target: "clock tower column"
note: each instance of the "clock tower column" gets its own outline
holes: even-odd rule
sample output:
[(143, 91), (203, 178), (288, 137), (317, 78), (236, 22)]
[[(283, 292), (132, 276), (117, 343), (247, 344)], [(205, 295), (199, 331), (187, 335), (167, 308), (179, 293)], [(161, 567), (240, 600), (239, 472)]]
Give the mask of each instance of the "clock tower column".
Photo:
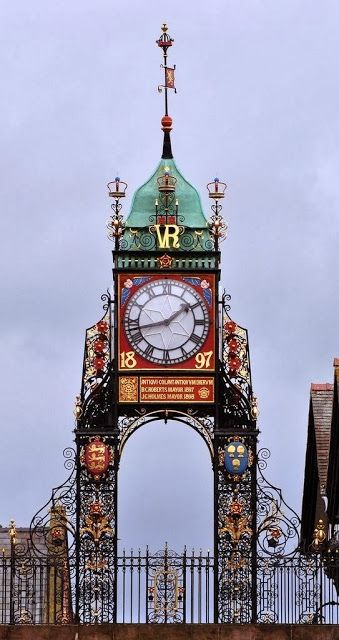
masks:
[[(167, 67), (167, 54), (173, 42), (164, 24), (157, 43), (163, 54), (164, 84), (159, 86), (165, 97), (165, 112), (162, 118), (163, 146), (161, 159), (152, 176), (134, 194), (129, 214), (124, 222), (121, 209), (127, 186), (118, 176), (108, 184), (109, 195), (112, 200), (112, 215), (108, 224), (109, 234), (114, 243), (113, 259), (114, 296), (104, 296), (104, 317), (87, 331), (82, 390), (78, 403), (76, 436), (79, 465), (77, 480), (77, 591), (79, 595), (78, 618), (85, 622), (116, 620), (117, 610), (117, 488), (119, 461), (126, 442), (136, 429), (154, 420), (178, 420), (191, 426), (203, 437), (210, 452), (214, 472), (215, 620), (223, 622), (248, 622), (255, 618), (256, 582), (254, 551), (256, 536), (256, 482), (254, 461), (256, 457), (256, 404), (251, 385), (247, 332), (229, 317), (228, 296), (219, 297), (220, 263), (219, 243), (225, 236), (226, 226), (220, 213), (226, 185), (217, 178), (207, 185), (212, 204), (212, 217), (207, 220), (197, 191), (181, 174), (173, 158), (170, 134), (173, 122), (168, 113), (168, 90), (174, 90), (174, 67)], [(93, 577), (97, 576), (97, 588), (93, 588)]]

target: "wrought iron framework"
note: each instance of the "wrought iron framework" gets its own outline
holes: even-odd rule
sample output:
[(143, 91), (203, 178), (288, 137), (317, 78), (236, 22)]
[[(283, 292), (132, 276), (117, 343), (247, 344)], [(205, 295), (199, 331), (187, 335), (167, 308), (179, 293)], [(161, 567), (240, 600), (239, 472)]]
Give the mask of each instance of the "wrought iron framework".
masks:
[[(214, 573), (216, 569), (215, 558), (209, 553), (178, 553), (166, 548), (156, 553), (149, 551), (118, 555), (116, 559), (117, 594), (116, 621), (122, 623), (209, 623), (216, 619), (214, 608)], [(255, 623), (304, 624), (339, 624), (338, 595), (335, 586), (339, 579), (339, 564), (337, 556), (323, 556), (312, 553), (282, 556), (277, 553), (257, 554), (257, 573), (256, 584), (257, 612)], [(13, 544), (9, 556), (3, 551), (0, 561), (0, 624), (68, 624), (76, 620), (77, 598), (75, 585), (76, 581), (76, 556), (55, 555), (52, 550), (48, 556), (37, 556), (31, 546), (26, 547)], [(227, 569), (228, 586), (223, 593), (223, 605), (226, 611), (232, 612), (232, 619), (228, 622), (241, 623), (250, 613), (250, 599), (247, 600), (247, 615), (244, 609), (244, 591), (252, 579), (249, 562), (244, 557), (240, 580), (234, 580), (233, 568)], [(87, 589), (93, 592), (91, 622), (100, 624), (113, 617), (99, 604), (106, 600), (106, 568), (102, 565), (100, 569), (90, 566), (86, 582), (82, 582), (81, 588), (86, 592), (78, 594), (81, 600), (88, 603)]]
[[(12, 529), (10, 554), (3, 553), (0, 575), (2, 589), (1, 622), (62, 624), (74, 621), (85, 623), (116, 622), (153, 622), (304, 623), (339, 622), (339, 607), (336, 587), (339, 581), (339, 561), (337, 555), (300, 551), (299, 518), (284, 502), (281, 491), (267, 481), (264, 474), (269, 456), (268, 449), (257, 450), (257, 405), (252, 393), (247, 332), (229, 317), (229, 296), (224, 295), (220, 303), (221, 334), (218, 399), (215, 410), (187, 407), (176, 408), (128, 406), (121, 410), (116, 403), (116, 380), (114, 366), (114, 302), (107, 293), (103, 297), (104, 315), (86, 334), (82, 390), (75, 407), (76, 427), (76, 447), (65, 451), (65, 467), (71, 472), (64, 484), (53, 490), (51, 500), (33, 517), (28, 544), (18, 543)], [(149, 551), (129, 555), (117, 553), (117, 484), (120, 456), (127, 441), (138, 428), (158, 419), (181, 421), (197, 431), (205, 441), (211, 456), (215, 481), (215, 554), (179, 554), (167, 548), (154, 554)]]
[[(229, 295), (225, 293), (220, 300), (208, 290), (217, 310), (206, 317), (213, 328), (212, 342), (217, 364), (208, 372), (214, 385), (215, 400), (208, 403), (137, 403), (134, 391), (139, 379), (128, 371), (122, 375), (118, 365), (120, 313), (118, 298), (118, 277), (125, 272), (136, 280), (148, 280), (157, 273), (169, 278), (181, 276), (184, 269), (192, 285), (208, 281), (195, 277), (195, 270), (212, 273), (213, 283), (218, 283), (220, 276), (219, 243), (225, 238), (227, 226), (221, 215), (221, 203), (227, 185), (216, 179), (208, 185), (209, 197), (213, 200), (211, 221), (200, 218), (201, 228), (193, 228), (183, 216), (175, 194), (176, 178), (167, 171), (157, 179), (158, 198), (144, 225), (135, 229), (125, 225), (121, 212), (121, 200), (125, 195), (127, 185), (118, 178), (108, 184), (113, 213), (108, 223), (109, 235), (114, 242), (114, 295), (102, 295), (104, 315), (86, 332), (81, 391), (75, 406), (75, 448), (65, 451), (65, 465), (70, 473), (64, 484), (53, 490), (51, 500), (33, 518), (28, 542), (17, 542), (14, 523), (10, 531), (10, 553), (3, 553), (0, 570), (1, 592), (1, 623), (105, 623), (120, 621), (154, 623), (205, 622), (238, 623), (306, 623), (339, 622), (338, 603), (339, 566), (338, 555), (324, 553), (324, 544), (306, 553), (300, 550), (299, 516), (284, 503), (281, 491), (266, 480), (264, 473), (269, 452), (263, 448), (258, 453), (257, 402), (253, 393), (247, 331), (230, 317)], [(186, 424), (200, 434), (209, 450), (214, 474), (214, 554), (179, 554), (167, 548), (157, 553), (118, 555), (118, 471), (123, 448), (135, 431), (154, 420), (176, 420)], [(171, 158), (169, 133), (172, 122), (167, 109), (167, 90), (174, 87), (174, 68), (167, 68), (167, 50), (173, 43), (164, 24), (158, 43), (164, 52), (165, 88), (165, 114), (163, 121), (165, 159)], [(158, 241), (159, 227), (173, 224), (180, 247), (165, 254)], [(124, 403), (118, 400), (119, 387), (123, 387)], [(150, 376), (159, 374), (156, 368), (147, 370)]]

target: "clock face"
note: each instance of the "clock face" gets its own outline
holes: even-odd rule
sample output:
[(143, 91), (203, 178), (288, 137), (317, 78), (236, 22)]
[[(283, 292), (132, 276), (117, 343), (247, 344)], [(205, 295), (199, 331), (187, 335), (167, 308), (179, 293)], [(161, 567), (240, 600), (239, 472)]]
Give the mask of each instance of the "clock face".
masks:
[(195, 288), (180, 280), (167, 278), (152, 280), (141, 286), (129, 299), (124, 316), (124, 330), (128, 341), (135, 352), (151, 363), (166, 365), (176, 364), (184, 362), (199, 352), (203, 345), (208, 334), (210, 321), (208, 308), (204, 299)]

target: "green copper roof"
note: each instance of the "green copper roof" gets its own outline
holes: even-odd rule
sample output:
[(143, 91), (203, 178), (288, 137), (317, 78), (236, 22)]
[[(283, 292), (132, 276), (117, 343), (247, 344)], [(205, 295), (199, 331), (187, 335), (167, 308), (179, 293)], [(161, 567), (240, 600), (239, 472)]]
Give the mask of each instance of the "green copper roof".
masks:
[(150, 223), (150, 216), (153, 216), (155, 212), (155, 199), (159, 197), (157, 178), (164, 174), (166, 170), (177, 179), (175, 193), (175, 197), (178, 201), (178, 215), (182, 224), (186, 227), (196, 229), (204, 229), (208, 227), (207, 220), (203, 212), (200, 197), (197, 191), (182, 175), (179, 171), (173, 159), (162, 159), (151, 178), (136, 191), (134, 195), (130, 211), (126, 221), (126, 227), (133, 228), (148, 227)]

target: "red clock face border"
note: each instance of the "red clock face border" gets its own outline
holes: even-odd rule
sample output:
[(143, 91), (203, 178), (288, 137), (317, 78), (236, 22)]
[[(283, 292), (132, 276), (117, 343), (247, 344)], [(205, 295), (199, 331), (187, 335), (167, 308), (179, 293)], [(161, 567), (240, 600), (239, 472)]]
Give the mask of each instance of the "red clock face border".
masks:
[(215, 370), (215, 275), (203, 273), (191, 274), (166, 273), (155, 274), (118, 274), (118, 370), (125, 372), (143, 370), (169, 371), (171, 370), (203, 372)]

